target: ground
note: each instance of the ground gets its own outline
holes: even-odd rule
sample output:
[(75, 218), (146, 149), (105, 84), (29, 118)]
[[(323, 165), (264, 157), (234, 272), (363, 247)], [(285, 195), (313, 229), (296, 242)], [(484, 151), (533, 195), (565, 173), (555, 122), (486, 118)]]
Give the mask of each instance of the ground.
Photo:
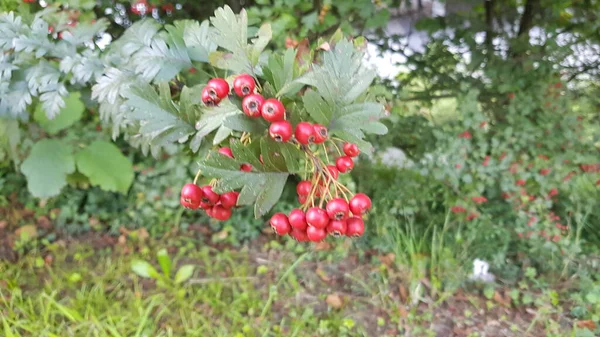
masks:
[[(374, 251), (362, 252), (354, 249), (350, 239), (317, 245), (298, 244), (289, 240), (272, 241), (268, 234), (249, 244), (239, 247), (211, 243), (202, 226), (193, 227), (186, 233), (170, 234), (158, 242), (130, 233), (122, 239), (91, 235), (75, 240), (59, 240), (42, 251), (23, 253), (14, 261), (0, 262), (0, 314), (5, 336), (327, 336), (571, 336), (574, 323), (566, 316), (564, 307), (544, 298), (544, 294), (533, 294), (540, 299), (529, 305), (518, 304), (501, 286), (489, 293), (481, 285), (466, 283), (458, 290), (436, 292), (427, 277), (417, 281), (417, 287), (407, 279), (401, 263), (392, 255)], [(155, 253), (165, 247), (177, 266), (194, 265), (194, 272), (190, 279), (178, 286), (170, 279), (155, 280), (138, 276), (132, 270), (133, 261), (147, 261), (158, 267)]]

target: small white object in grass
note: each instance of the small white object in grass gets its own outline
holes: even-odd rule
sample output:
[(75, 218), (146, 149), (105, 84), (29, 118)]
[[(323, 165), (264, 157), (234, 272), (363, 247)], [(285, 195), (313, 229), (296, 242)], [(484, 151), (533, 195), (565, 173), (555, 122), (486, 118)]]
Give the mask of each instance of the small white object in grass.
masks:
[(468, 277), (472, 280), (475, 280), (490, 283), (495, 281), (495, 276), (489, 272), (489, 263), (483, 260), (477, 258), (473, 262), (473, 273)]

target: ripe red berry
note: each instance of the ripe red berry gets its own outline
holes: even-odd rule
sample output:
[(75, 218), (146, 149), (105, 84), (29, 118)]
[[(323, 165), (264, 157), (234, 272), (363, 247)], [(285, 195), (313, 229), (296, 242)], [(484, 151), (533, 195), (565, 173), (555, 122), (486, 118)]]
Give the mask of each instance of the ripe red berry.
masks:
[(357, 216), (363, 215), (368, 212), (371, 208), (372, 204), (371, 199), (367, 195), (362, 193), (358, 193), (350, 200), (349, 204), (349, 208), (352, 213)]
[(261, 116), (261, 109), (263, 104), (265, 100), (262, 95), (258, 94), (250, 94), (245, 96), (242, 102), (242, 107), (243, 111), (247, 116), (251, 117), (256, 118)]
[(305, 217), (306, 217), (306, 223), (310, 226), (322, 229), (326, 228), (329, 222), (329, 217), (326, 211), (318, 207), (313, 207), (307, 210)]
[(261, 110), (261, 114), (264, 119), (270, 122), (274, 122), (279, 121), (284, 119), (285, 115), (285, 109), (283, 105), (278, 99), (270, 98), (265, 101), (262, 105)]
[(305, 230), (308, 225), (307, 225), (306, 221), (305, 214), (302, 210), (298, 209), (293, 209), (290, 213), (288, 217), (290, 225), (294, 228), (297, 229), (301, 230)]
[(288, 121), (284, 120), (282, 121), (278, 121), (271, 124), (269, 128), (269, 133), (272, 139), (278, 142), (287, 142), (291, 137), (293, 132), (292, 129), (292, 125)]
[(328, 234), (330, 234), (337, 237), (337, 236), (341, 236), (346, 234), (347, 228), (347, 224), (346, 220), (332, 220), (328, 225), (326, 229)]
[(346, 235), (350, 237), (359, 237), (363, 235), (365, 227), (364, 222), (361, 218), (357, 217), (352, 217), (347, 220), (347, 222)]
[(298, 198), (298, 202), (303, 205), (304, 204), (305, 204), (308, 198), (308, 196), (306, 195), (299, 195)]
[(329, 165), (326, 167), (329, 172), (335, 181), (336, 180), (337, 180), (339, 176), (339, 171), (336, 166), (332, 165)]
[(325, 142), (328, 136), (328, 131), (326, 127), (322, 125), (318, 124), (314, 124), (313, 126), (314, 134), (314, 143), (319, 144)]
[(307, 196), (309, 195), (312, 188), (312, 184), (310, 181), (306, 180), (304, 180), (297, 184), (296, 189), (298, 195), (301, 196)]
[(206, 212), (207, 216), (210, 216), (208, 217), (213, 218), (213, 206), (208, 206), (210, 207), (202, 207)]
[(336, 166), (339, 171), (339, 172), (344, 173), (348, 172), (353, 169), (354, 165), (353, 159), (351, 157), (347, 156), (343, 156), (336, 159)]
[(252, 171), (252, 165), (250, 164), (245, 163), (240, 165), (240, 170), (245, 172), (249, 172)]
[(313, 125), (307, 122), (301, 122), (296, 125), (295, 133), (295, 137), (298, 141), (300, 143), (306, 145), (314, 142), (315, 140), (314, 130)]
[(319, 242), (325, 239), (325, 238), (327, 234), (326, 230), (323, 228), (312, 227), (308, 227), (306, 233), (309, 240), (313, 242)]
[(214, 97), (211, 95), (211, 91), (209, 87), (205, 87), (202, 91), (202, 96), (201, 98), (203, 103), (207, 106), (216, 106), (220, 101), (219, 97)]
[(208, 81), (207, 86), (209, 88), (209, 92), (212, 98), (217, 98), (220, 100), (228, 96), (230, 90), (228, 82), (222, 78), (215, 78)]
[(355, 157), (359, 155), (360, 153), (360, 151), (357, 145), (353, 143), (348, 143), (348, 142), (343, 145), (343, 150), (346, 155), (351, 157)]
[(219, 153), (228, 157), (233, 158), (234, 158), (232, 151), (229, 147), (223, 147), (218, 150)]
[(237, 95), (241, 97), (251, 94), (254, 90), (256, 85), (253, 77), (247, 74), (241, 74), (235, 78), (233, 84), (233, 88)]
[(291, 231), (291, 227), (288, 218), (285, 214), (281, 213), (276, 213), (270, 220), (270, 224), (273, 230), (279, 235), (283, 235), (287, 234)]
[(301, 230), (293, 227), (289, 234), (292, 237), (299, 242), (305, 242), (310, 241), (308, 236), (305, 230)]
[(227, 220), (231, 217), (232, 211), (231, 209), (226, 208), (221, 205), (215, 205), (212, 209), (211, 214), (212, 212), (212, 217), (218, 220), (223, 221)]
[(233, 191), (222, 194), (220, 197), (220, 201), (222, 206), (226, 208), (231, 208), (236, 207), (238, 198), (239, 196), (239, 192), (238, 192)]
[(349, 206), (345, 199), (339, 198), (334, 198), (329, 201), (326, 206), (326, 210), (328, 215), (330, 219), (335, 220), (345, 220), (348, 216), (349, 210)]
[(203, 192), (202, 201), (203, 203), (211, 205), (215, 205), (219, 200), (220, 196), (219, 194), (215, 193), (210, 185), (206, 185), (201, 188), (202, 192)]
[(201, 200), (202, 202), (203, 193), (202, 189), (198, 186), (192, 183), (188, 183), (182, 187), (180, 198), (180, 202), (183, 207), (191, 209), (196, 209), (200, 206)]

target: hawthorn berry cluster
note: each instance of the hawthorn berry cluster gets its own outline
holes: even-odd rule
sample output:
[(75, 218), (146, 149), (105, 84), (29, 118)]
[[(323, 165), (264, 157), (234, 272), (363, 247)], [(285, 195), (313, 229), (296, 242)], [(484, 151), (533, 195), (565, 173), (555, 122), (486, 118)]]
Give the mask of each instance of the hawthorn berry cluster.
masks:
[(208, 185), (200, 187), (193, 183), (189, 183), (184, 185), (181, 191), (180, 201), (181, 205), (189, 209), (196, 209), (201, 208), (205, 210), (207, 215), (212, 218), (223, 221), (228, 220), (232, 214), (232, 208), (236, 208), (239, 193), (234, 191), (224, 193), (220, 195), (212, 190), (212, 186)]
[[(365, 225), (362, 217), (370, 210), (372, 205), (369, 197), (362, 193), (353, 194), (349, 189), (338, 181), (339, 174), (350, 172), (354, 167), (354, 158), (361, 154), (357, 144), (345, 142), (340, 139), (330, 138), (326, 127), (320, 124), (303, 121), (294, 126), (286, 117), (286, 111), (282, 102), (275, 98), (266, 98), (257, 92), (257, 83), (252, 75), (240, 74), (233, 79), (233, 91), (225, 78), (212, 78), (203, 89), (201, 95), (202, 102), (209, 107), (218, 105), (233, 92), (242, 99), (241, 106), (243, 113), (250, 118), (261, 118), (270, 123), (267, 134), (276, 142), (292, 143), (304, 152), (306, 168), (304, 179), (297, 186), (298, 200), (301, 205), (288, 214), (276, 213), (269, 222), (274, 231), (279, 235), (289, 235), (299, 241), (321, 242), (327, 235), (357, 237), (364, 233)], [(199, 187), (193, 184), (187, 184), (182, 190), (181, 203), (185, 208), (204, 208), (209, 215), (216, 219), (227, 220), (231, 214), (231, 208), (236, 206), (238, 192), (231, 192), (218, 196), (209, 186)], [(232, 149), (223, 146), (217, 153), (233, 158)], [(250, 172), (254, 168), (249, 164), (241, 164), (240, 170)], [(339, 155), (333, 163), (329, 163), (329, 152), (335, 152)], [(224, 201), (224, 195), (232, 195)]]

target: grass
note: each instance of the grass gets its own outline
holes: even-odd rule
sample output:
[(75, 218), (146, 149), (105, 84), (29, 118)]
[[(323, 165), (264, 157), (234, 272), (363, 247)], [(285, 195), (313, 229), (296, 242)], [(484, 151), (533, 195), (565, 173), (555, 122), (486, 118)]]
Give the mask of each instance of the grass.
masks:
[[(303, 246), (290, 241), (257, 241), (238, 250), (201, 244), (188, 238), (171, 238), (158, 242), (130, 243), (106, 250), (98, 250), (80, 243), (68, 247), (50, 246), (48, 252), (32, 252), (13, 264), (0, 262), (0, 335), (6, 337), (37, 336), (109, 336), (113, 337), (148, 336), (375, 336), (433, 336), (445, 329), (459, 329), (473, 336), (494, 335), (487, 322), (493, 321), (511, 331), (503, 336), (578, 336), (575, 332), (560, 326), (557, 319), (564, 311), (556, 302), (538, 301), (532, 307), (534, 314), (521, 317), (524, 308), (513, 311), (495, 302), (493, 297), (484, 297), (476, 291), (456, 298), (454, 293), (444, 290), (436, 295), (434, 282), (423, 282), (430, 275), (444, 276), (456, 258), (446, 259), (441, 233), (435, 232), (433, 242), (414, 242), (391, 263), (382, 256), (365, 256), (364, 252), (353, 252), (350, 240), (340, 241), (332, 247)], [(159, 282), (139, 276), (132, 271), (132, 262), (141, 260), (150, 262), (160, 271), (155, 254), (163, 248), (170, 249), (174, 261), (173, 272), (181, 265), (194, 265), (194, 272), (190, 279), (180, 284)], [(418, 259), (417, 255), (428, 250), (435, 251), (435, 256), (428, 257), (428, 272), (416, 274), (424, 288), (417, 301), (404, 298), (399, 289), (404, 286), (406, 263), (402, 258)], [(410, 227), (406, 227), (396, 238), (408, 245), (420, 236)]]

